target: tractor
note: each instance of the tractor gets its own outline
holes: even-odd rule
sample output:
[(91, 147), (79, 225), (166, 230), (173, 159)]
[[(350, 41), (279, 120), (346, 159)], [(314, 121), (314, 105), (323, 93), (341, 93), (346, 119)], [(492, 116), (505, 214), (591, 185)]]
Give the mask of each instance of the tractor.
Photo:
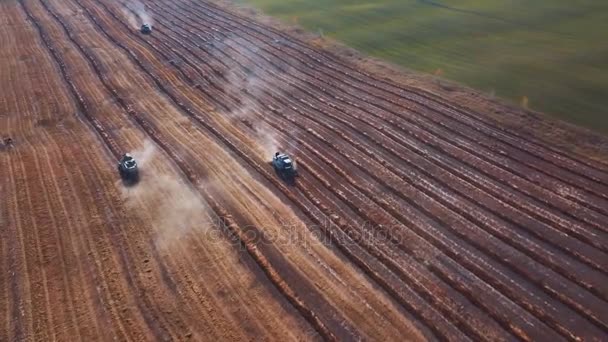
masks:
[(287, 155), (283, 153), (276, 152), (272, 159), (272, 163), (273, 167), (280, 177), (286, 180), (291, 181), (297, 176), (297, 171), (294, 164), (293, 160)]
[(152, 28), (150, 24), (143, 24), (141, 27), (140, 32), (143, 34), (150, 34), (152, 32)]
[(121, 159), (118, 164), (118, 170), (120, 175), (124, 182), (129, 183), (127, 184), (132, 184), (136, 183), (139, 179), (139, 173), (138, 166), (134, 158), (128, 153), (125, 153)]

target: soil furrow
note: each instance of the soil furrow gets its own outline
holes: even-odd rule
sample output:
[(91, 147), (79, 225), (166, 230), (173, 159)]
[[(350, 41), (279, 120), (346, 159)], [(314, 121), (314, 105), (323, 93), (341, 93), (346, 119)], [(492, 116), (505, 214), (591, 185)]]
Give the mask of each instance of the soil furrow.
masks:
[[(329, 53), (319, 51), (293, 37), (266, 25), (261, 24), (230, 11), (227, 11), (212, 3), (206, 1), (193, 3), (193, 5), (202, 8), (204, 13), (219, 13), (224, 16), (233, 19), (232, 22), (236, 23), (245, 22), (240, 25), (265, 36), (270, 40), (282, 39), (287, 43), (287, 47), (297, 51), (307, 57), (309, 62), (315, 63), (318, 68), (327, 68), (335, 70), (340, 73), (343, 77), (348, 78), (372, 88), (379, 89), (380, 84), (397, 89), (392, 91), (380, 88), (392, 95), (401, 96), (413, 96), (423, 99), (418, 104), (424, 103), (424, 100), (432, 101), (452, 109), (457, 113), (456, 117), (462, 117), (476, 125), (476, 121), (487, 128), (496, 136), (508, 139), (516, 144), (522, 143), (524, 152), (540, 151), (535, 156), (542, 158), (550, 157), (558, 161), (568, 163), (572, 171), (576, 173), (581, 169), (588, 169), (599, 176), (598, 180), (604, 185), (608, 184), (604, 174), (608, 169), (606, 164), (578, 155), (573, 158), (572, 153), (567, 154), (557, 149), (550, 147), (548, 143), (519, 135), (515, 132), (507, 130), (494, 120), (481, 114), (468, 111), (454, 104), (449, 104), (436, 95), (422, 89), (409, 86), (395, 84), (384, 79), (376, 78), (357, 69), (344, 62)], [(583, 176), (588, 177), (585, 173), (578, 173)]]

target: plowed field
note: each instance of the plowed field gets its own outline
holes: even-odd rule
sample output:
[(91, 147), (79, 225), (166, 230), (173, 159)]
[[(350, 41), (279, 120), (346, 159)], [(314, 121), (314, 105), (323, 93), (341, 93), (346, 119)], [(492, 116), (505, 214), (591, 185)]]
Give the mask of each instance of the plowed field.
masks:
[[(145, 0), (145, 15), (153, 20), (152, 35), (139, 34), (142, 6), (122, 0), (0, 0), (0, 136), (13, 139), (0, 146), (0, 318), (0, 341), (41, 340), (339, 340), (608, 340), (608, 164), (503, 125), (498, 120), (431, 91), (389, 81), (272, 27), (204, 0)], [(292, 185), (278, 178), (269, 162), (273, 152), (281, 150), (296, 158), (299, 176)], [(121, 182), (115, 165), (124, 152), (132, 152), (141, 167), (141, 181), (130, 188)]]

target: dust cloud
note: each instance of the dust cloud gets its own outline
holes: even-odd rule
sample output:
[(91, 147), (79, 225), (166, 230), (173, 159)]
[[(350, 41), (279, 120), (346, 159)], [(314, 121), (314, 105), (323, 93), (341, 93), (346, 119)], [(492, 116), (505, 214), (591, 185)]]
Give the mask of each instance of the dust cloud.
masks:
[(141, 2), (137, 0), (129, 0), (126, 4), (122, 9), (123, 15), (128, 19), (129, 25), (135, 29), (139, 30), (142, 24), (147, 24), (153, 26), (153, 18), (151, 14), (146, 11), (145, 5)]
[(121, 194), (129, 210), (141, 212), (140, 217), (152, 227), (155, 234), (155, 243), (160, 250), (166, 250), (180, 246), (189, 239), (190, 235), (194, 233), (198, 234), (207, 232), (213, 225), (209, 209), (202, 199), (194, 193), (188, 185), (173, 172), (160, 170), (157, 160), (160, 154), (152, 141), (146, 140), (141, 148), (134, 150), (130, 152), (138, 163), (140, 171), (140, 180), (136, 185), (127, 187), (120, 184)]
[(139, 149), (132, 151), (131, 154), (137, 162), (140, 168), (145, 168), (149, 163), (155, 155), (157, 151), (156, 146), (151, 140), (145, 139), (143, 146)]
[[(224, 59), (224, 63), (231, 69), (224, 75), (226, 81), (222, 83), (223, 90), (239, 100), (240, 106), (229, 113), (223, 113), (231, 119), (241, 121), (253, 131), (256, 142), (255, 148), (266, 160), (270, 161), (274, 153), (278, 151), (295, 154), (297, 146), (293, 139), (282, 143), (276, 128), (272, 126), (260, 117), (272, 117), (267, 106), (261, 104), (262, 99), (267, 98), (269, 94), (284, 94), (289, 92), (290, 88), (283, 85), (280, 89), (269, 79), (270, 75), (260, 65), (264, 62), (258, 53), (259, 48), (250, 42), (239, 37), (230, 37), (214, 42), (217, 48), (232, 54), (235, 50), (240, 55), (246, 56), (247, 60), (241, 59), (242, 66), (233, 61)], [(282, 130), (285, 135), (282, 140), (293, 138), (297, 132), (291, 131), (286, 127)], [(274, 70), (278, 73), (286, 73), (286, 70)], [(221, 52), (217, 52), (218, 58), (222, 58)]]

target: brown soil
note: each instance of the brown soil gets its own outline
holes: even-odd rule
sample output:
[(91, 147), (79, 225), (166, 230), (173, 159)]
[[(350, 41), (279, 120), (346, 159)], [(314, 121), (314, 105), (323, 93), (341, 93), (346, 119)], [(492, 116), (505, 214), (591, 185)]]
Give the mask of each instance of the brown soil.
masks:
[[(41, 340), (418, 340), (600, 340), (608, 338), (608, 170), (582, 138), (563, 148), (544, 137), (574, 137), (576, 130), (529, 113), (518, 112), (477, 95), (465, 99), (466, 90), (447, 90), (419, 75), (387, 82), (367, 59), (338, 57), (206, 1), (143, 1), (154, 18), (153, 34), (144, 36), (130, 25), (126, 0), (11, 0), (0, 2), (0, 107), (0, 136), (13, 142), (0, 145), (0, 306), (3, 316), (0, 341)], [(297, 162), (299, 176), (292, 185), (277, 176), (268, 161), (276, 150), (287, 151)], [(123, 152), (133, 153), (141, 168), (141, 182), (129, 187), (121, 182), (115, 165)], [(534, 135), (520, 127), (518, 116), (534, 121)], [(481, 115), (500, 107), (504, 116)]]

